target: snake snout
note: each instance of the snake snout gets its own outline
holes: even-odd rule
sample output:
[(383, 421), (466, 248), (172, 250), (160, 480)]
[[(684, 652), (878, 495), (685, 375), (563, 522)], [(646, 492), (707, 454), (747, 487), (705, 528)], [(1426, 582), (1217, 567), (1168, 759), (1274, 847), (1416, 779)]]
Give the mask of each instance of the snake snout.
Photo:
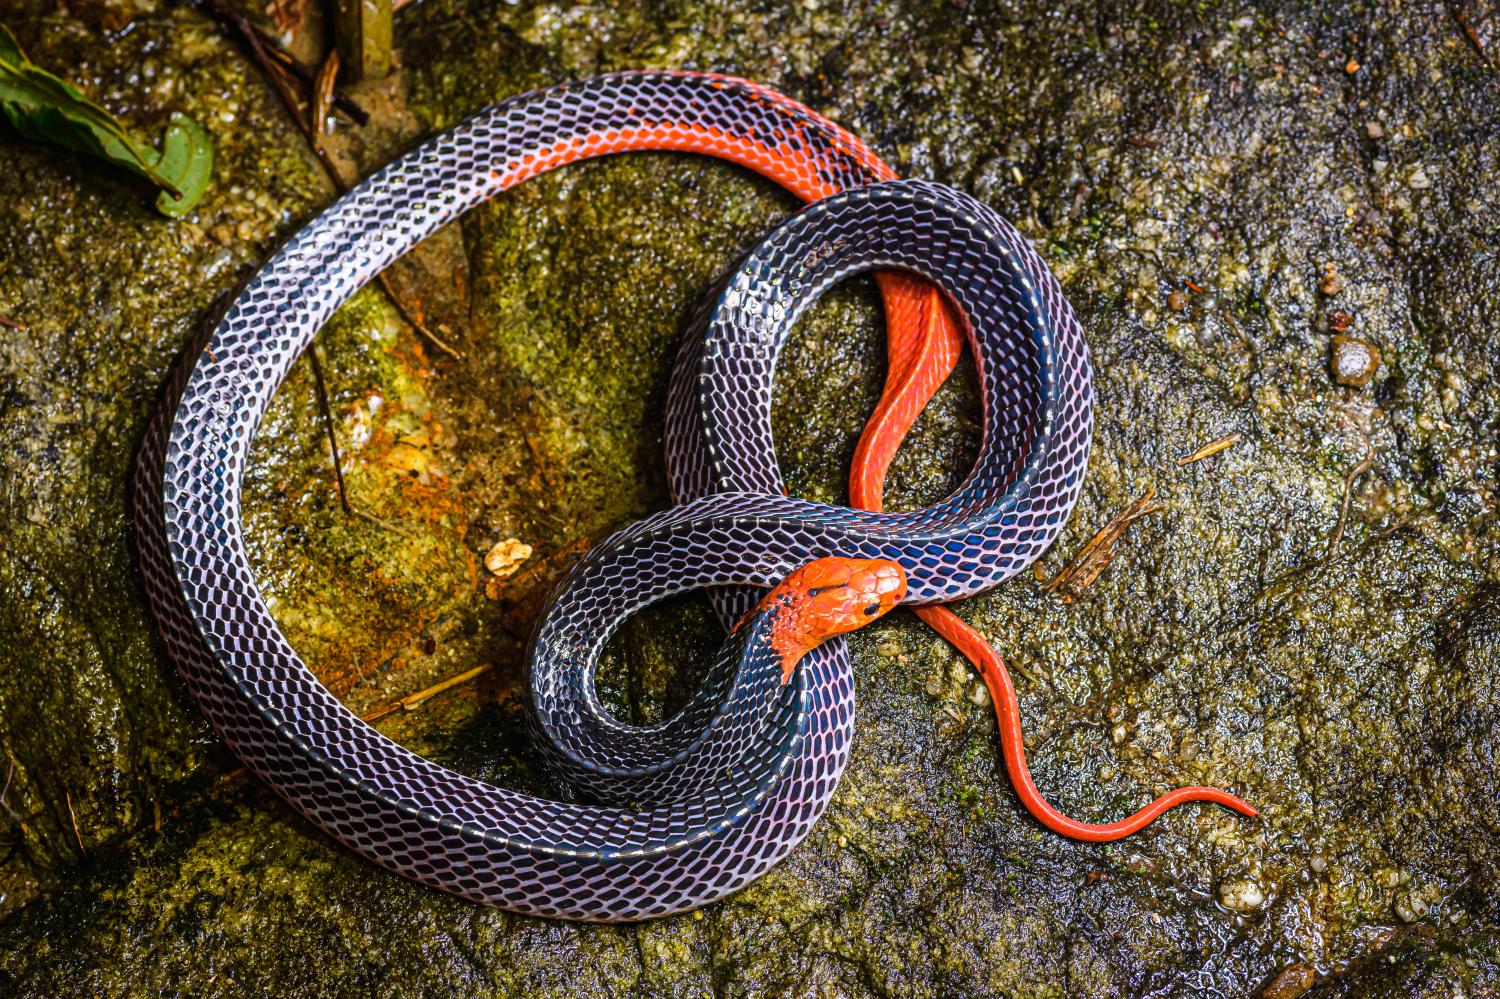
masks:
[(771, 644), (782, 659), (784, 683), (801, 657), (828, 638), (849, 633), (881, 617), (899, 604), (906, 594), (906, 573), (899, 564), (889, 560), (830, 557), (815, 560), (794, 571), (765, 598), (760, 609), (774, 614), (770, 632)]

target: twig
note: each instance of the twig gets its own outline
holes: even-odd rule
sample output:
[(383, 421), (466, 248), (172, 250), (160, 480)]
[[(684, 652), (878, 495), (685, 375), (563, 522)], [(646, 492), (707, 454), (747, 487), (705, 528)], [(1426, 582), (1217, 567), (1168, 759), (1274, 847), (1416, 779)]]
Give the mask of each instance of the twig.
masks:
[[(219, 20), (233, 27), (253, 49), (259, 48), (258, 56), (271, 62), (285, 72), (297, 77), (304, 85), (312, 86), (315, 74), (251, 24), (247, 18), (225, 6), (217, 0), (206, 0), (207, 9)], [(357, 103), (343, 94), (336, 94), (333, 103), (357, 124), (362, 126), (368, 124), (369, 114)], [(253, 33), (255, 41), (250, 40)]]
[(339, 68), (339, 54), (335, 49), (330, 51), (319, 70), (312, 88), (313, 97), (311, 118), (315, 134), (320, 138), (330, 133), (328, 126), (329, 112), (334, 92), (334, 85)]
[(449, 678), (361, 716), (367, 722), (378, 720), (397, 711), (414, 711), (432, 697), (493, 670), (494, 664), (485, 663)]
[(346, 515), (353, 515), (354, 511), (348, 499), (342, 468), (341, 454), (336, 435), (323, 371), (315, 343), (309, 343), (306, 355), (310, 364), (314, 378), (316, 399), (326, 431), (331, 452), (335, 479), (340, 504)]
[(16, 768), (16, 761), (13, 753), (7, 752), (9, 764), (4, 786), (0, 791), (0, 808), (16, 822), (24, 835), (30, 832), (26, 822), (9, 804), (7, 800), (8, 793)]
[(1242, 441), (1242, 433), (1234, 432), (1218, 438), (1200, 447), (1189, 454), (1175, 460), (1178, 466), (1185, 466), (1200, 461), (1225, 450)]
[(1155, 490), (1154, 486), (1111, 519), (1109, 523), (1088, 541), (1074, 558), (1055, 576), (1040, 587), (1045, 591), (1057, 593), (1066, 604), (1076, 600), (1113, 560), (1119, 541), (1130, 524), (1144, 516), (1165, 509), (1162, 504), (1154, 502)]
[(1325, 561), (1335, 553), (1344, 532), (1348, 513), (1352, 500), (1352, 493), (1355, 482), (1374, 466), (1374, 450), (1367, 434), (1361, 429), (1360, 432), (1364, 440), (1365, 450), (1363, 457), (1349, 469), (1345, 476), (1339, 514), (1334, 528), (1326, 544), (1323, 557)]
[(83, 842), (69, 792), (65, 792), (65, 799), (76, 841), (81, 853), (86, 859), (88, 852)]
[[(329, 180), (340, 193), (348, 193), (349, 187), (302, 110), (301, 101), (282, 75), (278, 73), (266, 47), (255, 30), (243, 16), (223, 10), (211, 2), (211, 7), (232, 24), (246, 40), (289, 114), (311, 148)], [(432, 344), (455, 359), (461, 359), (462, 355), (427, 328), (396, 293), (384, 271), (377, 275), (377, 281), (403, 320)]]
[(0, 326), (14, 330), (24, 332), (29, 331), (29, 326), (22, 323), (0, 313)]
[[(304, 65), (278, 46), (267, 43), (266, 50), (273, 59), (307, 86), (315, 86), (316, 75)], [(336, 89), (332, 93), (332, 107), (343, 112), (356, 124), (362, 126), (368, 124), (369, 115), (361, 106), (346, 95)]]
[(462, 354), (431, 331), (407, 306), (400, 296), (398, 296), (390, 282), (386, 272), (382, 271), (376, 279), (396, 309), (401, 318), (432, 344), (456, 360), (462, 360)]

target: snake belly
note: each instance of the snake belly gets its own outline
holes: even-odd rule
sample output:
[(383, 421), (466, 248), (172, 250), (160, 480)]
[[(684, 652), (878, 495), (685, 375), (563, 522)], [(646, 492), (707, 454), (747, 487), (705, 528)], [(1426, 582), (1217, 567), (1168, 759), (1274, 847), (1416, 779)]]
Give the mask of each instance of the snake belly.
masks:
[[(1030, 565), (1059, 531), (1080, 491), (1091, 434), (1092, 382), (1082, 333), (1056, 281), (1024, 239), (986, 206), (938, 184), (881, 180), (862, 145), (783, 97), (743, 81), (689, 74), (612, 74), (520, 96), (481, 112), (375, 174), (305, 227), (244, 287), (202, 349), (175, 373), (137, 461), (135, 528), (149, 601), (173, 661), (207, 717), (246, 765), (314, 823), (373, 863), (437, 888), (510, 911), (577, 920), (629, 921), (688, 910), (726, 896), (770, 869), (806, 836), (825, 808), (849, 755), (854, 706), (850, 661), (841, 638), (808, 654), (789, 685), (758, 650), (756, 626), (731, 635), (690, 704), (669, 721), (642, 729), (613, 720), (594, 695), (593, 671), (606, 637), (633, 611), (678, 592), (708, 587), (728, 615), (805, 562), (827, 555), (893, 559), (907, 570), (909, 603), (944, 602), (989, 589)], [(751, 151), (794, 143), (813, 150), (818, 182), (853, 189), (818, 202), (776, 228), (729, 276), (702, 331), (682, 347), (669, 398), (668, 459), (677, 504), (596, 545), (551, 597), (530, 647), (528, 705), (545, 753), (559, 774), (594, 803), (561, 802), (507, 790), (441, 767), (389, 740), (349, 711), (320, 683), (283, 637), (253, 579), (241, 530), (240, 495), (251, 439), (277, 388), (324, 321), (365, 282), (438, 227), (499, 191), (558, 163), (617, 150), (632, 129), (659, 139), (676, 128), (705, 129)], [(769, 419), (776, 355), (801, 314), (833, 283), (871, 268), (909, 271), (942, 286), (965, 319), (983, 396), (985, 428), (975, 467), (954, 495), (922, 511), (870, 513), (782, 496)]]

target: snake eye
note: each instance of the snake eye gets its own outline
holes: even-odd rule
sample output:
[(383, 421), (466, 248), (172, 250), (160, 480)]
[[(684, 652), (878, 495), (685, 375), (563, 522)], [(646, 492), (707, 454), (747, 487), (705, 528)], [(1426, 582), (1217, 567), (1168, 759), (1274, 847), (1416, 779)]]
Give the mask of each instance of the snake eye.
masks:
[(868, 617), (874, 617), (879, 611), (881, 605), (877, 602), (868, 605), (863, 611), (864, 615)]

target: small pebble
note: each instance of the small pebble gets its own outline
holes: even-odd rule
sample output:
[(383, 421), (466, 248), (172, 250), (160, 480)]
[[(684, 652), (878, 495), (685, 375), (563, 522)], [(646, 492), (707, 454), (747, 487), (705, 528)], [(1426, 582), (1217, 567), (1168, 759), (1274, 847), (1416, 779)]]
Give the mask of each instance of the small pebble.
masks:
[(1397, 916), (1405, 922), (1410, 923), (1416, 922), (1426, 917), (1430, 908), (1426, 902), (1417, 892), (1399, 894), (1394, 904), (1394, 910)]
[(1325, 264), (1323, 275), (1319, 287), (1320, 292), (1324, 295), (1330, 297), (1337, 295), (1344, 289), (1344, 282), (1338, 273), (1336, 265), (1332, 262)]
[(486, 569), (497, 578), (505, 578), (514, 574), (533, 553), (533, 547), (514, 538), (510, 538), (495, 545), (486, 556), (484, 561)]
[(1351, 58), (1346, 63), (1345, 68), (1345, 72), (1350, 75), (1357, 74), (1362, 67), (1360, 63), (1355, 59)]
[(1314, 969), (1304, 964), (1292, 964), (1282, 970), (1260, 993), (1261, 999), (1297, 999), (1309, 991), (1316, 982), (1316, 973)]
[(1170, 310), (1176, 312), (1180, 312), (1187, 308), (1190, 300), (1187, 292), (1180, 290), (1176, 290), (1167, 295), (1167, 305)]
[(1336, 384), (1361, 388), (1370, 382), (1381, 363), (1381, 355), (1377, 348), (1363, 340), (1353, 337), (1337, 335), (1332, 338), (1330, 358), (1330, 369)]
[(1383, 128), (1378, 122), (1370, 121), (1365, 124), (1365, 130), (1369, 139), (1376, 141), (1383, 139), (1385, 135)]
[(1265, 903), (1265, 893), (1256, 882), (1248, 879), (1235, 879), (1223, 883), (1219, 889), (1219, 900), (1227, 909), (1246, 914), (1258, 912)]

